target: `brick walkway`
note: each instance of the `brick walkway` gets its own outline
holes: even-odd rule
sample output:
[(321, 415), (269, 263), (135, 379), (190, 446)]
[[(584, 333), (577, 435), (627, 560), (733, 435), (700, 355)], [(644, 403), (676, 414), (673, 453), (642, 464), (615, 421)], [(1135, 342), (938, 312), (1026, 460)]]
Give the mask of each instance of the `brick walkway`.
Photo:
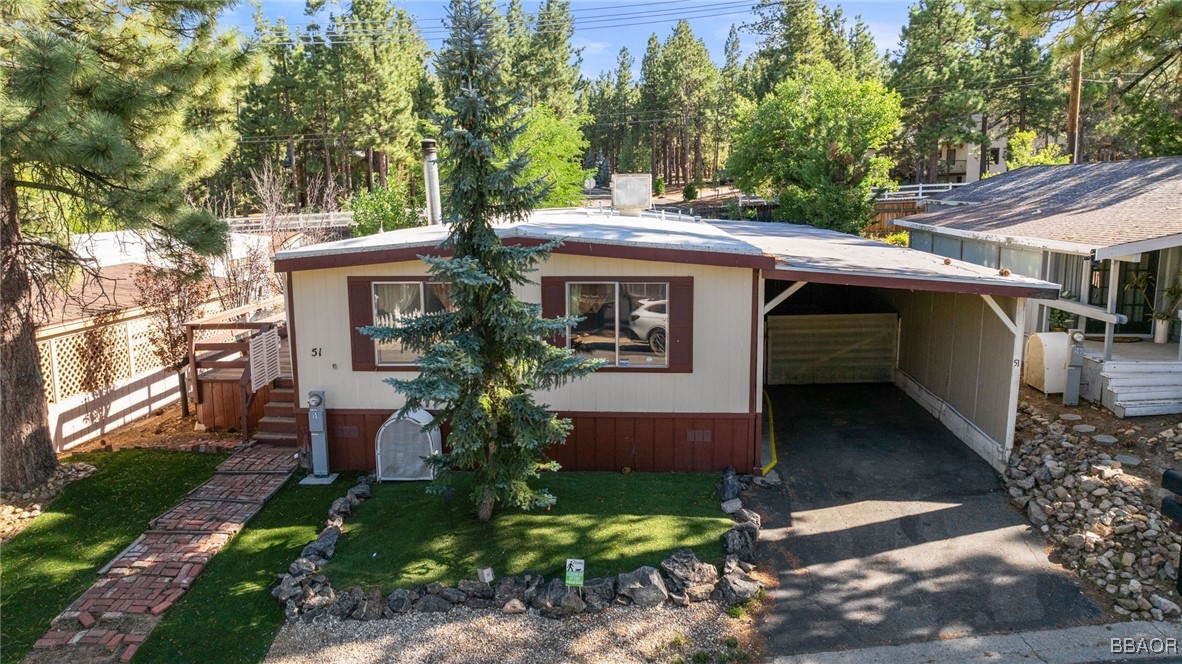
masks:
[(189, 588), (205, 566), (288, 479), (297, 466), (294, 450), (255, 445), (238, 451), (219, 466), (213, 478), (190, 493), (184, 502), (151, 521), (147, 531), (99, 571), (100, 579), (55, 619), (49, 631), (34, 645), (25, 662), (100, 662), (129, 661), (165, 612)]

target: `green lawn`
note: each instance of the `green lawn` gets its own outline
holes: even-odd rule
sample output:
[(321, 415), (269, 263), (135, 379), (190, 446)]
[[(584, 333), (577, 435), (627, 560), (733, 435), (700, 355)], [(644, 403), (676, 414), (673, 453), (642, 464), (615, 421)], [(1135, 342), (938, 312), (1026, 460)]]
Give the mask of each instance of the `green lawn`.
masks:
[(675, 474), (561, 473), (546, 476), (542, 481), (559, 499), (551, 511), (501, 510), (488, 524), (475, 521), (467, 487), (460, 487), (452, 501), (424, 493), (422, 483), (384, 484), (375, 487), (374, 498), (360, 506), (346, 524), (346, 531), (326, 572), (339, 591), (356, 585), (387, 590), (435, 581), (454, 583), (463, 578), (474, 578), (477, 567), (492, 566), (499, 577), (531, 570), (549, 575), (559, 573), (568, 558), (585, 558), (587, 578), (614, 574), (657, 563), (679, 548), (690, 547), (702, 558), (720, 564), (724, 554), (721, 538), (732, 522), (720, 511), (713, 489), (717, 474)]
[(191, 589), (169, 610), (135, 657), (135, 662), (223, 662), (232, 663), (261, 661), (284, 620), (283, 607), (271, 597), (270, 591), (277, 581), (276, 574), (284, 571), (305, 545), (312, 541), (323, 526), (328, 508), (334, 499), (341, 497), (356, 479), (356, 475), (343, 476), (333, 484), (326, 486), (299, 486), (294, 479), (277, 493), (230, 544), (212, 559)]
[(95, 572), (146, 530), (149, 520), (178, 504), (190, 490), (209, 479), (225, 455), (149, 450), (130, 450), (72, 456), (69, 461), (85, 461), (98, 469), (91, 477), (67, 485), (39, 518), (0, 550), (0, 639), (3, 643), (1, 662), (18, 662), (48, 628), (51, 620), (98, 579)]

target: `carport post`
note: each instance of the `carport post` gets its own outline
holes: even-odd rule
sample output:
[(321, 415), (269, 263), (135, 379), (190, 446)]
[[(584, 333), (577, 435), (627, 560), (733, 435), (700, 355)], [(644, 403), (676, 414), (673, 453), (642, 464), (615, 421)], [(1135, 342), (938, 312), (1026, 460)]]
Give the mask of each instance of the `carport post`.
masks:
[[(1107, 312), (1114, 315), (1117, 313), (1119, 276), (1119, 265), (1117, 261), (1109, 258), (1109, 278), (1107, 298)], [(1115, 323), (1106, 320), (1104, 339), (1104, 361), (1111, 361), (1113, 353)]]
[(1009, 465), (1009, 455), (1013, 447), (1020, 389), (1025, 336), (1025, 321), (1026, 307), (1024, 298), (1016, 298), (1015, 303), (1015, 311), (1012, 330), (1014, 336), (1013, 353), (1007, 415), (1007, 425), (1004, 443), (1005, 447), (1005, 458), (1002, 459), (1003, 465)]

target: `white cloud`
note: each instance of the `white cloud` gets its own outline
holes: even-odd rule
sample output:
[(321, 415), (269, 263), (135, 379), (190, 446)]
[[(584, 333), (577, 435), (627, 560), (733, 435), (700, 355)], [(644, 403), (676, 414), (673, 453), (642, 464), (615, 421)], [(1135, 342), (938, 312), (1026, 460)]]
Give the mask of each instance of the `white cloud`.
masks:
[(576, 36), (572, 38), (572, 44), (576, 49), (581, 49), (584, 56), (591, 56), (598, 55), (604, 52), (613, 45), (609, 42), (597, 41), (587, 39)]

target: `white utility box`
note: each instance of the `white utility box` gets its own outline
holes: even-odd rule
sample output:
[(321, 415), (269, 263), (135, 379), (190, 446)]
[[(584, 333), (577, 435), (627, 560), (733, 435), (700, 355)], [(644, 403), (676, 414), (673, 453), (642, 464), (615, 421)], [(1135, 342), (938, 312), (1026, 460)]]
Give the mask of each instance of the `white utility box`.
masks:
[(1067, 365), (1070, 353), (1070, 342), (1068, 334), (1064, 332), (1031, 333), (1026, 342), (1025, 352), (1024, 383), (1047, 394), (1063, 393), (1066, 387), (1067, 373)]

